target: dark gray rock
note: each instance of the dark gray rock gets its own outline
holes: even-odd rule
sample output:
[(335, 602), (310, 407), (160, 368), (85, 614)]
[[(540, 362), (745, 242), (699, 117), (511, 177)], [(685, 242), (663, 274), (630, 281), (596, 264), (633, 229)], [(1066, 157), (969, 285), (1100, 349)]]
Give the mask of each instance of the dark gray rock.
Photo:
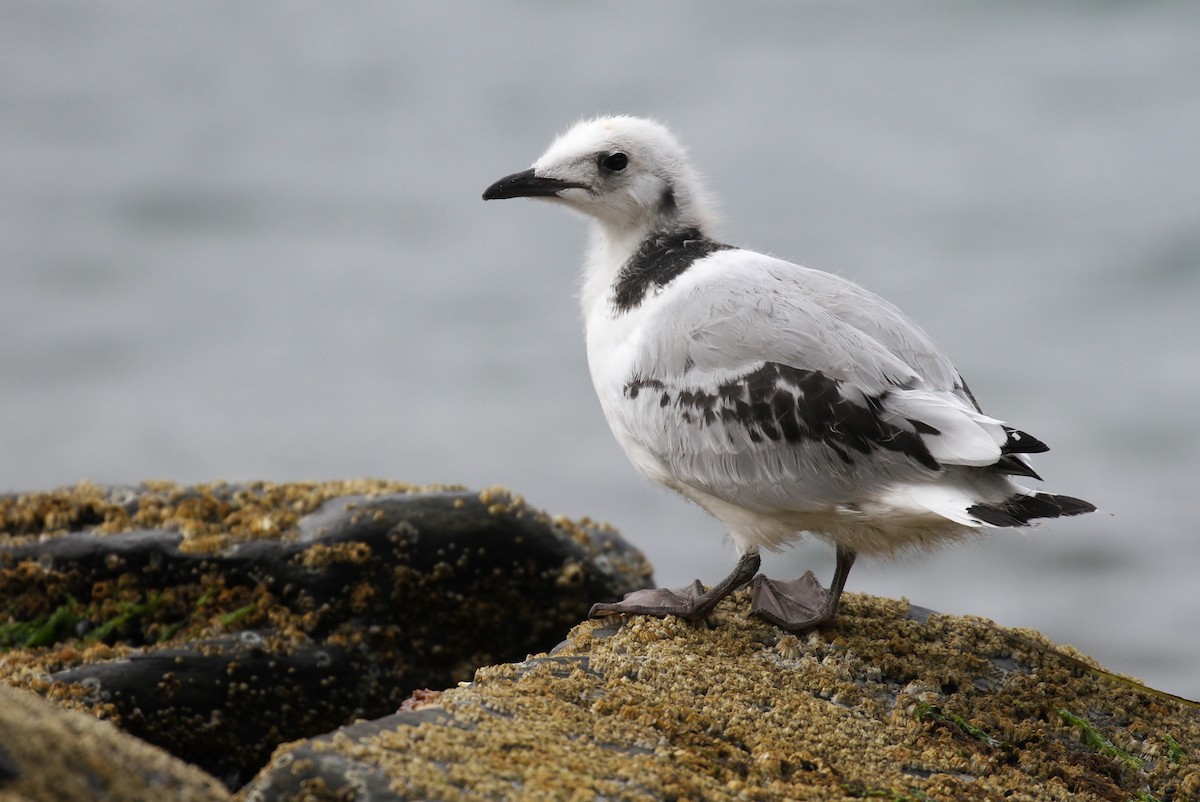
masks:
[[(125, 730), (203, 767), (234, 788), (261, 767), (277, 744), (326, 731), (359, 718), (375, 718), (390, 713), (417, 688), (442, 688), (471, 677), (475, 667), (518, 659), (554, 645), (597, 599), (614, 598), (645, 583), (650, 572), (642, 557), (612, 532), (551, 519), (502, 493), (440, 492), (337, 496), (313, 507), (282, 535), (228, 538), (212, 527), (199, 530), (212, 544), (162, 526), (111, 533), (78, 530), (51, 537), (0, 539), (0, 612), (43, 608), (17, 645), (43, 647), (56, 698), (110, 718)], [(177, 504), (245, 510), (246, 488), (186, 489)], [(124, 495), (121, 508), (136, 521), (138, 500)], [(113, 644), (119, 651), (86, 648), (96, 642)], [(7, 681), (36, 686), (28, 674)]]

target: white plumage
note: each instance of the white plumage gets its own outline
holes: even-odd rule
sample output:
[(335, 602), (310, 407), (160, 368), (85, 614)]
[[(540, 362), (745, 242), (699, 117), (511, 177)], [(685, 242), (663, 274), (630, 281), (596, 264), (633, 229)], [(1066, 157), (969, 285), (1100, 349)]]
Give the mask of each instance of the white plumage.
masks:
[[(1043, 443), (982, 413), (957, 371), (931, 338), (888, 302), (843, 278), (712, 240), (711, 204), (683, 149), (665, 128), (647, 119), (608, 116), (580, 123), (558, 138), (532, 167), (489, 186), (483, 198), (542, 197), (570, 206), (594, 219), (581, 293), (592, 379), (612, 432), (640, 472), (698, 503), (726, 525), (741, 554), (737, 568), (717, 586), (636, 591), (621, 602), (596, 605), (592, 614), (645, 613), (703, 617), (728, 593), (754, 578), (753, 611), (791, 630), (832, 622), (846, 575), (857, 553), (888, 554), (899, 548), (956, 539), (985, 525), (1018, 526), (1037, 518), (1091, 512), (1092, 505), (1070, 497), (1033, 492), (1014, 483), (1012, 475), (1036, 477), (1020, 454), (1046, 450)], [(786, 583), (757, 577), (759, 548), (778, 549), (805, 532), (825, 538), (838, 549), (838, 567), (830, 591), (823, 592), (810, 576)]]

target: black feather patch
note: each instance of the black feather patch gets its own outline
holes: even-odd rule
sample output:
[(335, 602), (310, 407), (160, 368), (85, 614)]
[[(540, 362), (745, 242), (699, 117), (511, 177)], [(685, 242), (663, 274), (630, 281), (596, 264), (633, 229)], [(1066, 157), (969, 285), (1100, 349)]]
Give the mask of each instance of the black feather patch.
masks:
[(761, 367), (718, 385), (715, 389), (681, 389), (672, 394), (660, 381), (636, 377), (626, 384), (624, 390), (626, 397), (634, 400), (642, 389), (661, 391), (659, 406), (678, 408), (682, 420), (704, 426), (720, 423), (745, 429), (750, 440), (756, 443), (767, 440), (792, 444), (819, 442), (831, 449), (847, 464), (853, 464), (856, 455), (867, 455), (880, 449), (901, 453), (934, 472), (942, 469), (921, 438), (921, 428), (908, 429), (884, 419), (883, 404), (887, 394), (866, 397), (862, 402), (848, 398), (842, 391), (843, 382), (817, 371), (803, 370), (776, 363), (766, 363)]
[(624, 387), (624, 395), (632, 400), (637, 398), (641, 390), (645, 389), (660, 390), (666, 389), (664, 383), (655, 379), (648, 379), (635, 375)]
[(1005, 454), (991, 467), (996, 471), (1002, 474), (1028, 477), (1040, 480), (1043, 478), (1020, 458), (1011, 454)]
[(1002, 453), (1006, 454), (1029, 453), (1040, 453), (1048, 451), (1049, 447), (1043, 442), (1025, 432), (1017, 430), (1011, 427), (1004, 426), (1007, 437), (1007, 441), (1001, 447)]
[(1043, 518), (1054, 518), (1082, 514), (1094, 511), (1095, 506), (1083, 500), (1068, 496), (1043, 493), (1015, 496), (1000, 504), (994, 505), (974, 505), (966, 510), (969, 514), (985, 523), (1001, 527), (1024, 526), (1034, 519)]
[(646, 239), (635, 254), (623, 265), (614, 283), (612, 301), (617, 312), (626, 312), (637, 307), (653, 289), (664, 287), (684, 272), (696, 261), (718, 251), (734, 247), (706, 238), (696, 227), (655, 233)]

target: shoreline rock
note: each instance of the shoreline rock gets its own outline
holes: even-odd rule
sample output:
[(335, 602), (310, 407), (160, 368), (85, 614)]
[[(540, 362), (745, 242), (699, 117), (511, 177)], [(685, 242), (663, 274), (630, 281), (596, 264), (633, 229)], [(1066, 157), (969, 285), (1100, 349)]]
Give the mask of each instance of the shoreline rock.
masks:
[(411, 488), (385, 482), (286, 485), (144, 486), (140, 489), (84, 487), (0, 501), (0, 681), (33, 690), (62, 705), (92, 713), (207, 770), (233, 788), (254, 774), (278, 744), (393, 711), (415, 689), (448, 685), (470, 677), (475, 667), (519, 658), (552, 645), (587, 612), (594, 598), (618, 596), (645, 583), (651, 573), (643, 558), (609, 529), (547, 516), (506, 492)]
[(796, 637), (747, 615), (747, 591), (733, 595), (707, 623), (634, 616), (579, 623), (591, 603), (648, 584), (651, 572), (641, 555), (604, 527), (550, 518), (506, 493), (366, 482), (80, 488), (0, 499), (0, 800), (89, 800), (99, 788), (115, 801), (167, 798), (220, 802), (231, 798), (214, 778), (174, 761), (129, 733), (162, 743), (219, 777), (241, 802), (278, 802), (508, 799), (717, 800), (834, 799), (1162, 802), (1200, 801), (1200, 704), (1144, 687), (1030, 631), (1002, 629), (982, 619), (941, 615), (897, 601), (847, 593), (837, 628)]
[(261, 774), (237, 795), (242, 802), (300, 802), (306, 789), (319, 788), (332, 799), (352, 788), (356, 802), (489, 799), (724, 800), (833, 799), (950, 800), (1091, 800), (1180, 802), (1200, 795), (1200, 706), (1105, 671), (1071, 649), (1054, 645), (1032, 631), (1006, 630), (980, 619), (939, 615), (895, 601), (848, 593), (838, 627), (798, 638), (745, 615), (749, 597), (744, 590), (722, 604), (710, 625), (644, 617), (584, 622), (556, 650), (521, 662), (479, 669), (473, 682), (412, 702), (396, 714), (281, 748)]
[(122, 733), (112, 725), (85, 714), (62, 709), (28, 692), (0, 685), (0, 799), (4, 802), (94, 802), (100, 798), (112, 802), (148, 802), (165, 799), (174, 802), (226, 802), (231, 797), (215, 778), (153, 746)]

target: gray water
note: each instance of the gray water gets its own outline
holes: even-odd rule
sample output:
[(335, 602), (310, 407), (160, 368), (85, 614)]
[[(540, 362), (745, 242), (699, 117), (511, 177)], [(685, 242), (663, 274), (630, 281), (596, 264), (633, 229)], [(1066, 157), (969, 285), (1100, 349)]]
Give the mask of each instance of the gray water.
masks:
[[(664, 583), (719, 579), (735, 556), (715, 521), (636, 477), (611, 439), (590, 388), (574, 296), (585, 225), (541, 203), (479, 201), (491, 180), (529, 165), (555, 133), (586, 114), (624, 112), (656, 116), (677, 130), (723, 202), (725, 239), (848, 276), (895, 301), (945, 345), (986, 409), (1047, 441), (1054, 450), (1036, 463), (1050, 488), (1094, 500), (1104, 512), (925, 555), (856, 565), (848, 589), (904, 597), (924, 606), (1039, 629), (1163, 690), (1200, 698), (1195, 498), (1200, 471), (1200, 3), (993, 2), (637, 3), (512, 3), (78, 2), (31, 0), (0, 6), (0, 489), (27, 490), (71, 484), (382, 476), (410, 481), (508, 485), (551, 512), (608, 519), (648, 553)], [(768, 561), (774, 575), (833, 568), (829, 548), (813, 543)]]

